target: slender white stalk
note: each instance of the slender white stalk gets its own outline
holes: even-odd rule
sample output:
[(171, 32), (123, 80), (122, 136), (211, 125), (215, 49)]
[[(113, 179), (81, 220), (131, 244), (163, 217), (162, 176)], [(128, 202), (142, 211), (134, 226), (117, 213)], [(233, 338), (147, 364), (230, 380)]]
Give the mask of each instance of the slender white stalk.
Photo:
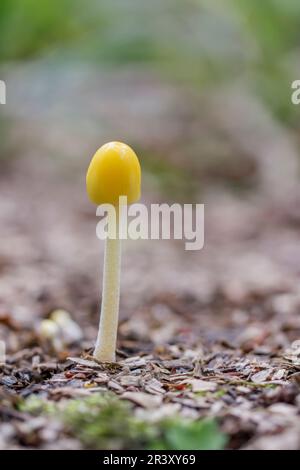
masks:
[(99, 329), (94, 354), (97, 360), (102, 361), (111, 362), (115, 361), (116, 342), (117, 336), (119, 309), (120, 285), (121, 250), (121, 241), (119, 237), (118, 211), (116, 211), (116, 219), (112, 219), (108, 213), (108, 222), (109, 230), (113, 228), (112, 224), (116, 224), (116, 238), (107, 237), (105, 243), (104, 267), (103, 276), (102, 302)]

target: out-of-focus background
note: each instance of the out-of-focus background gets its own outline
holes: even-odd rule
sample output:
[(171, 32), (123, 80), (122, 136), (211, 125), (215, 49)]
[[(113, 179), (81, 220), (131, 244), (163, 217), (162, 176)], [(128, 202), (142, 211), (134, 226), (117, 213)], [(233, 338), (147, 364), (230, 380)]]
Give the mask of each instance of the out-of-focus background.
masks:
[[(299, 336), (300, 274), (299, 107), (291, 103), (291, 83), (300, 77), (300, 2), (296, 0), (88, 0), (0, 0), (0, 77), (7, 85), (7, 103), (0, 106), (0, 290), (1, 333), (7, 338), (8, 351), (14, 352), (35, 342), (10, 334), (8, 315), (30, 332), (57, 307), (67, 309), (83, 330), (87, 346), (92, 346), (98, 321), (101, 290), (103, 243), (96, 239), (96, 209), (88, 202), (85, 190), (85, 173), (91, 157), (99, 146), (111, 140), (125, 141), (136, 150), (142, 165), (144, 202), (205, 203), (205, 248), (199, 252), (186, 252), (183, 243), (176, 241), (129, 241), (124, 244), (120, 334), (132, 354), (139, 352), (133, 340), (139, 337), (157, 346), (169, 343), (181, 332), (186, 342), (198, 335), (212, 341), (222, 337), (236, 345), (263, 344), (265, 348), (285, 348)], [(277, 320), (266, 330), (266, 322), (273, 314)], [(284, 323), (285, 314), (293, 317), (288, 327)]]
[(173, 0), (145, 2), (136, 0), (70, 1), (2, 0), (0, 8), (0, 51), (1, 77), (7, 84), (7, 105), (1, 105), (0, 133), (1, 169), (0, 209), (1, 225), (1, 272), (0, 303), (22, 320), (35, 313), (46, 315), (50, 305), (59, 304), (86, 316), (86, 309), (94, 311), (100, 288), (102, 244), (95, 237), (95, 208), (90, 205), (85, 194), (85, 174), (90, 158), (99, 146), (112, 139), (128, 142), (139, 154), (143, 171), (143, 200), (147, 202), (206, 202), (206, 246), (202, 252), (185, 252), (183, 244), (171, 242), (129, 242), (124, 260), (122, 305), (125, 311), (162, 291), (190, 292), (207, 300), (220, 286), (234, 296), (241, 296), (249, 289), (282, 288), (299, 270), (298, 225), (299, 108), (291, 103), (291, 83), (299, 76), (299, 47), (300, 3), (295, 0), (238, 1), (192, 0), (185, 2)]

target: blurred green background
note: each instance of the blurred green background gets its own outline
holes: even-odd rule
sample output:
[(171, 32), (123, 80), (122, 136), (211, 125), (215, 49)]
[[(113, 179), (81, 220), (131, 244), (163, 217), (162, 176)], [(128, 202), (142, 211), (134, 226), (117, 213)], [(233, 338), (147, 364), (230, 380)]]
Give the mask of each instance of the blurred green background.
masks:
[[(56, 156), (61, 160), (67, 158), (67, 167), (82, 168), (95, 149), (106, 140), (126, 140), (141, 152), (143, 164), (149, 175), (149, 185), (161, 185), (179, 198), (206, 184), (219, 183), (238, 189), (259, 184), (271, 194), (279, 179), (294, 179), (299, 142), (299, 107), (291, 105), (291, 82), (299, 77), (300, 21), (300, 4), (298, 0), (151, 0), (90, 0), (84, 2), (77, 0), (0, 0), (0, 76), (7, 81), (7, 106), (1, 108), (1, 156), (3, 160), (27, 155), (33, 147), (44, 158)], [(273, 147), (281, 149), (274, 157), (274, 175), (269, 178), (266, 168), (270, 166), (270, 158), (265, 156)]]

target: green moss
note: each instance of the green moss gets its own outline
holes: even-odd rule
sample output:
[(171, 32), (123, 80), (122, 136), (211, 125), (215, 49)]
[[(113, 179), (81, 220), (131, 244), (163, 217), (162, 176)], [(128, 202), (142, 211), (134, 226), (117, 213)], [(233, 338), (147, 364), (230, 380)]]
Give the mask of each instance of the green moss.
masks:
[(132, 448), (143, 448), (148, 441), (155, 437), (155, 430), (144, 422), (133, 417), (133, 410), (130, 404), (115, 397), (109, 394), (95, 395), (83, 400), (72, 400), (67, 403), (63, 411), (63, 419), (70, 433), (75, 435), (86, 447), (91, 448), (105, 449)]
[[(221, 433), (215, 420), (211, 419), (203, 419), (199, 421), (194, 421), (177, 419), (163, 423), (163, 437), (160, 444), (162, 444), (161, 449), (170, 450), (219, 450), (225, 447), (227, 440), (226, 436), (222, 433)], [(158, 448), (154, 446), (153, 449)]]
[(226, 390), (222, 389), (217, 390), (214, 394), (214, 398), (220, 398), (222, 397), (227, 393)]
[(27, 399), (19, 402), (18, 406), (18, 410), (22, 412), (28, 413), (32, 415), (37, 416), (41, 414), (50, 414), (55, 412), (56, 408), (56, 404), (46, 399), (44, 399), (36, 395), (32, 395)]
[(62, 421), (65, 426), (65, 433), (77, 438), (83, 444), (84, 448), (93, 449), (166, 449), (178, 450), (191, 449), (219, 449), (224, 447), (227, 439), (223, 433), (221, 433), (215, 420), (205, 420), (195, 421), (183, 419), (178, 416), (171, 419), (164, 419), (157, 423), (151, 423), (136, 417), (134, 413), (133, 405), (126, 401), (121, 400), (113, 394), (105, 393), (83, 398), (66, 400), (56, 403), (34, 396), (30, 397), (19, 406), (20, 410), (34, 415), (47, 414)]

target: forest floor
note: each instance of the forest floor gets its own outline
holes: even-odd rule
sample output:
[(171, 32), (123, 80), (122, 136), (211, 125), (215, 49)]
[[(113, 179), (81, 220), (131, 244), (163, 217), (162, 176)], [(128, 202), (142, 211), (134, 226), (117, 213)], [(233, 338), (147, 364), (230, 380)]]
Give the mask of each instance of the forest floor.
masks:
[[(0, 339), (6, 343), (6, 362), (0, 365), (0, 448), (116, 448), (125, 449), (146, 448), (193, 449), (201, 448), (296, 449), (300, 447), (300, 322), (300, 239), (299, 230), (300, 212), (298, 203), (280, 208), (255, 196), (241, 198), (220, 190), (206, 196), (206, 246), (201, 252), (186, 252), (182, 243), (167, 241), (127, 242), (124, 247), (121, 303), (117, 363), (100, 365), (91, 356), (99, 319), (103, 246), (95, 235), (96, 217), (84, 194), (84, 177), (70, 179), (66, 173), (58, 174), (49, 162), (39, 166), (29, 161), (24, 165), (15, 159), (1, 176), (0, 205), (1, 242), (0, 247)], [(66, 310), (74, 322), (61, 331), (60, 341), (46, 340), (42, 333), (41, 321), (58, 309)], [(80, 337), (73, 344), (69, 337), (73, 326)]]

